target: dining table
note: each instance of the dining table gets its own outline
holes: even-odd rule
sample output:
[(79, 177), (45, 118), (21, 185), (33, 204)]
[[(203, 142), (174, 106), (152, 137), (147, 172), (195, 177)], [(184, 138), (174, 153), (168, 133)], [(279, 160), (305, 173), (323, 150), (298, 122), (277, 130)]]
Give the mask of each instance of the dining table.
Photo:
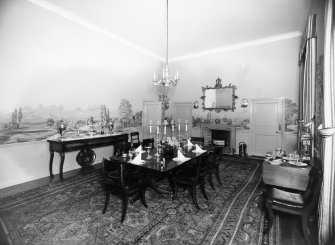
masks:
[[(142, 150), (142, 152), (138, 153), (131, 151), (127, 154), (120, 155), (116, 156), (116, 155), (110, 157), (111, 160), (116, 160), (125, 163), (130, 167), (136, 167), (142, 170), (147, 181), (148, 186), (158, 193), (163, 194), (173, 195), (174, 191), (171, 183), (173, 174), (180, 169), (185, 166), (194, 162), (194, 161), (208, 150), (204, 149), (203, 148), (202, 152), (195, 152), (196, 147), (194, 146), (186, 146), (176, 149), (174, 157), (167, 157), (163, 154), (164, 150), (160, 150), (156, 147), (150, 148), (146, 148), (146, 150)], [(163, 179), (168, 177), (172, 190), (166, 190), (158, 187), (155, 179)], [(184, 159), (176, 159), (177, 155), (176, 153), (179, 149), (180, 153), (186, 158)], [(139, 155), (137, 154), (141, 154), (141, 161), (136, 163), (133, 162), (134, 158)], [(138, 198), (136, 197), (132, 202), (136, 201)]]

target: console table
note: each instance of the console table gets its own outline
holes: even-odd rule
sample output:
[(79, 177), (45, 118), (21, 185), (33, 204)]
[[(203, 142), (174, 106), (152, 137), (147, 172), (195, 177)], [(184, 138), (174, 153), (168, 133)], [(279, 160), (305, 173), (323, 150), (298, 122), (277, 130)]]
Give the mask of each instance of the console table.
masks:
[(54, 152), (58, 152), (61, 158), (60, 165), (60, 180), (63, 181), (63, 168), (65, 157), (65, 153), (73, 151), (80, 150), (84, 148), (93, 148), (113, 145), (117, 146), (118, 145), (124, 144), (128, 142), (128, 134), (116, 134), (114, 135), (101, 135), (89, 137), (79, 138), (65, 138), (53, 140), (46, 140), (49, 144), (50, 158), (49, 167), (50, 177), (53, 178), (54, 176), (52, 171)]

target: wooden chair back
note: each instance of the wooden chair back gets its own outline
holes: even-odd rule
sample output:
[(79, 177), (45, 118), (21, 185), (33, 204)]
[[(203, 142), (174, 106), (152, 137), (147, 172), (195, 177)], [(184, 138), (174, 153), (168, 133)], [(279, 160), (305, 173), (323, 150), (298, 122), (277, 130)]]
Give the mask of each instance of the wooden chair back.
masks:
[(133, 148), (137, 148), (140, 144), (141, 143), (140, 140), (139, 136), (139, 132), (131, 132), (130, 135), (130, 140), (133, 147)]
[(153, 148), (154, 146), (154, 138), (146, 138), (148, 139), (143, 139), (142, 144), (143, 147), (149, 147)]
[(204, 144), (204, 138), (202, 137), (191, 137), (190, 141), (194, 144), (197, 144), (203, 146)]

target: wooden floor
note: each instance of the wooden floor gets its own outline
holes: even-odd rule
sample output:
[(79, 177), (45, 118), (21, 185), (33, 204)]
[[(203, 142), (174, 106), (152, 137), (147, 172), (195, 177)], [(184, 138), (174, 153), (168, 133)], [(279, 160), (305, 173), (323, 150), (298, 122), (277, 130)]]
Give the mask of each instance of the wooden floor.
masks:
[[(300, 218), (297, 216), (292, 215), (283, 213), (277, 213), (279, 218), (279, 225), (278, 244), (283, 245), (303, 245), (307, 244), (303, 237), (301, 222)], [(317, 223), (316, 221), (312, 221), (310, 226), (311, 233), (310, 240), (310, 244), (313, 245), (317, 245)], [(313, 220), (313, 215), (312, 218)], [(315, 220), (315, 215), (314, 218)]]

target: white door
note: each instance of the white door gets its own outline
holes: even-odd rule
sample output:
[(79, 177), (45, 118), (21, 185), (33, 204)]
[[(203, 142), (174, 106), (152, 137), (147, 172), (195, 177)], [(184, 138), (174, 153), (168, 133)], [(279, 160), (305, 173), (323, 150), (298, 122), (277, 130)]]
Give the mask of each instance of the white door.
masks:
[(192, 122), (192, 111), (193, 103), (191, 102), (177, 102), (173, 103), (172, 115), (172, 119), (175, 121), (176, 125), (176, 129), (178, 129), (178, 123), (180, 120), (180, 133), (183, 139), (184, 138), (188, 138), (192, 134), (190, 133)]
[[(156, 131), (158, 120), (161, 124), (162, 108), (162, 106), (160, 101), (151, 102), (145, 101), (143, 102), (142, 119), (142, 124), (143, 134), (142, 138), (145, 139), (145, 138), (154, 137), (154, 134)], [(149, 120), (153, 123), (151, 129), (152, 134), (150, 134)]]
[(252, 155), (259, 156), (265, 156), (266, 152), (272, 151), (277, 148), (282, 146), (282, 134), (283, 114), (283, 99), (252, 99), (251, 122), (251, 151)]

